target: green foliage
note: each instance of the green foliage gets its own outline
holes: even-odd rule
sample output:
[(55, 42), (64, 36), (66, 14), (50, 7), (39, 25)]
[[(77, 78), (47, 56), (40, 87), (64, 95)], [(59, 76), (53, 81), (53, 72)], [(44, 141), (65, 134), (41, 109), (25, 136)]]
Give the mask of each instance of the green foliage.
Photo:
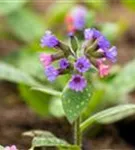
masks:
[(45, 82), (44, 69), (39, 60), (39, 58), (40, 52), (35, 52), (30, 46), (26, 46), (19, 49), (19, 50), (12, 53), (7, 56), (2, 60), (6, 62), (9, 64), (11, 64), (16, 67), (37, 79), (42, 81)]
[(65, 146), (70, 146), (70, 144), (69, 144), (65, 141), (61, 139), (58, 138), (51, 133), (47, 131), (30, 131), (25, 133), (24, 134), (24, 135), (29, 136), (34, 136), (33, 140), (32, 141), (32, 148), (34, 149), (36, 147), (43, 147), (47, 146), (45, 147), (49, 147), (56, 146), (54, 147)]
[(62, 106), (62, 102), (61, 99), (57, 98), (53, 98), (50, 102), (49, 109), (49, 111), (53, 116), (58, 117), (63, 117), (65, 114)]
[(59, 146), (63, 146), (67, 145), (67, 142), (63, 140), (59, 139), (54, 136), (52, 137), (35, 137), (32, 142), (32, 147), (40, 147), (47, 146), (45, 147)]
[(99, 110), (100, 104), (103, 102), (103, 98), (105, 93), (104, 89), (95, 89), (89, 102), (85, 112), (83, 113), (84, 117), (90, 116), (91, 115), (95, 112)]
[[(106, 89), (107, 91), (105, 96), (106, 100), (108, 96), (109, 98), (110, 103), (111, 101), (119, 99), (122, 95), (126, 95), (127, 94), (135, 89), (135, 81), (134, 83), (135, 75), (135, 70), (134, 68), (135, 64), (135, 60), (133, 60), (130, 62), (124, 67), (120, 71), (117, 75), (112, 81), (108, 87)], [(116, 89), (117, 87), (117, 91)]]
[(91, 115), (95, 113), (95, 112), (99, 112), (99, 111), (112, 106), (120, 104), (127, 103), (128, 101), (127, 97), (128, 93), (134, 90), (135, 88), (135, 84), (134, 80), (135, 76), (135, 70), (134, 68), (135, 64), (135, 60), (133, 60), (130, 62), (121, 69), (119, 71), (112, 79), (106, 82), (102, 81), (100, 81), (94, 78), (93, 81), (94, 81), (93, 83), (95, 87), (95, 90), (91, 98), (91, 101), (89, 102), (87, 110), (84, 113), (84, 117), (86, 118)]
[(87, 87), (88, 88), (86, 88), (81, 92), (76, 92), (72, 90), (67, 87), (66, 86), (63, 92), (62, 97), (63, 108), (65, 112), (65, 114), (68, 119), (70, 123), (73, 123), (79, 116), (86, 107), (87, 106), (90, 99), (92, 95), (92, 86), (90, 82)]
[(37, 86), (39, 85), (36, 80), (33, 79), (35, 78), (33, 78), (28, 74), (24, 72), (23, 72), (20, 70), (8, 64), (1, 62), (0, 63), (0, 80), (6, 80), (12, 82), (18, 83), (21, 84), (19, 83), (25, 84), (31, 86), (35, 86), (33, 85)]
[(51, 132), (42, 130), (29, 130), (31, 131), (27, 131), (22, 134), (23, 136), (34, 137), (54, 137), (54, 136)]
[(29, 106), (38, 114), (41, 116), (45, 116), (49, 115), (49, 113), (48, 106), (50, 102), (50, 97), (51, 99), (50, 95), (44, 94), (38, 91), (34, 91), (30, 89), (30, 87), (24, 85), (20, 85), (19, 88), (19, 89), (21, 96), (23, 99), (28, 105)]
[(78, 50), (79, 46), (78, 44), (79, 44), (78, 40), (76, 36), (71, 36), (70, 39), (70, 45), (73, 51), (76, 52)]
[(39, 18), (39, 16), (38, 16), (31, 11), (27, 9), (22, 9), (16, 12), (14, 12), (8, 16), (7, 21), (8, 24), (15, 35), (21, 40), (26, 41), (24, 42), (29, 42), (33, 41), (33, 40), (38, 38), (43, 35), (45, 30), (45, 26)]
[[(60, 96), (61, 94), (61, 93), (46, 86), (46, 87), (44, 86), (33, 77), (25, 72), (24, 72), (21, 70), (8, 64), (1, 62), (0, 63), (0, 80), (5, 80), (16, 83), (21, 84), (19, 87), (20, 93), (21, 95), (29, 106), (36, 112), (40, 115), (44, 116), (49, 114), (48, 108), (48, 104), (49, 104), (51, 99), (51, 95)], [(29, 88), (31, 87), (29, 86), (34, 87), (33, 90)]]
[(17, 57), (17, 61), (16, 59), (15, 65), (21, 70), (28, 73), (30, 75), (34, 77), (39, 80), (44, 81), (45, 81), (44, 69), (39, 60), (39, 54), (41, 53), (33, 52), (32, 50), (25, 48), (21, 49), (21, 50), (18, 56)]
[(24, 136), (28, 136), (33, 137), (31, 150), (32, 150), (37, 147), (56, 147), (60, 150), (80, 150), (80, 148), (78, 146), (69, 144), (69, 143), (64, 140), (63, 140), (59, 138), (58, 138), (50, 132), (41, 130), (31, 130), (33, 131), (28, 131), (23, 133)]
[(13, 2), (12, 2), (9, 0), (4, 0), (0, 2), (0, 16), (3, 15), (7, 15), (21, 8), (28, 0), (23, 0), (19, 1), (21, 0), (16, 0)]
[(31, 90), (40, 91), (40, 92), (50, 94), (56, 96), (61, 96), (61, 92), (55, 90), (47, 87), (32, 87)]
[(95, 123), (106, 124), (110, 124), (116, 122), (125, 118), (134, 114), (135, 114), (135, 104), (127, 104), (125, 105), (121, 105), (107, 109), (99, 112), (92, 116), (90, 116), (87, 120), (82, 123), (80, 127), (82, 131), (83, 131), (89, 127), (95, 124)]

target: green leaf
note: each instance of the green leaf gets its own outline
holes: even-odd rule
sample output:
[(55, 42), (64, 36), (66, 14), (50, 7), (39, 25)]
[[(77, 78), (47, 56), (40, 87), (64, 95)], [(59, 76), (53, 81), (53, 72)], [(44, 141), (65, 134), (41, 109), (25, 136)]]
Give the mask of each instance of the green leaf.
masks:
[(46, 146), (48, 147), (55, 146), (60, 150), (80, 150), (80, 148), (79, 147), (75, 145), (71, 145), (69, 144), (65, 141), (56, 137), (55, 135), (48, 131), (40, 130), (33, 130), (25, 132), (24, 131), (23, 136), (25, 136), (34, 137), (32, 143), (33, 143), (32, 147), (34, 150), (34, 147), (39, 147)]
[(61, 99), (55, 98), (53, 98), (50, 103), (49, 107), (49, 111), (53, 116), (57, 117), (61, 117), (65, 116), (64, 109), (63, 111), (62, 103)]
[(58, 147), (58, 150), (81, 150), (79, 146), (69, 146), (67, 147)]
[(42, 81), (45, 81), (44, 69), (39, 60), (39, 53), (35, 52), (31, 50), (30, 51), (30, 47), (26, 48), (22, 48), (19, 52), (19, 54), (16, 61), (16, 64), (19, 69), (25, 72), (26, 72), (36, 78)]
[(61, 93), (50, 88), (44, 86), (35, 80), (33, 77), (26, 73), (8, 64), (1, 62), (0, 63), (0, 80), (6, 80), (12, 82), (18, 83), (20, 84), (24, 84), (29, 86), (33, 86), (35, 87), (34, 90), (36, 90), (43, 91), (43, 92), (51, 95), (60, 96), (61, 94)]
[(61, 96), (61, 92), (55, 90), (50, 88), (44, 87), (32, 87), (31, 90), (40, 91), (41, 92), (50, 94), (56, 96)]
[[(45, 81), (46, 79), (44, 73), (44, 68), (41, 64), (39, 60), (39, 56), (40, 54), (39, 52), (35, 52), (32, 47), (27, 46), (25, 46), (23, 47), (18, 50), (14, 52), (13, 52), (7, 56), (3, 59), (2, 59), (3, 61), (9, 63), (7, 64), (12, 64), (12, 65), (29, 74), (37, 79), (42, 80), (40, 81)], [(37, 49), (39, 49), (38, 47)]]
[[(123, 70), (122, 68), (116, 77), (115, 77), (111, 83), (107, 88), (107, 91), (105, 97), (107, 98), (109, 94), (110, 100), (110, 101), (116, 99), (117, 99), (123, 95), (124, 95), (134, 90), (135, 88), (135, 81), (134, 83), (135, 75), (135, 60), (134, 60), (130, 62), (125, 66), (123, 68)], [(116, 90), (116, 86), (117, 88), (119, 90)]]
[(40, 134), (42, 135), (38, 134), (40, 135), (34, 137), (32, 141), (32, 147), (44, 147), (44, 146), (48, 147), (57, 146), (55, 147), (63, 146), (67, 146), (71, 145), (69, 144), (65, 141), (56, 137), (51, 133), (44, 131), (44, 132)]
[(44, 34), (45, 27), (41, 20), (40, 20), (38, 16), (31, 11), (26, 9), (22, 9), (9, 15), (7, 19), (7, 22), (11, 29), (18, 38), (26, 42), (30, 42), (33, 41), (33, 40), (38, 38)]
[(64, 146), (69, 144), (65, 141), (55, 137), (45, 137), (47, 138), (43, 137), (35, 137), (32, 142), (32, 146), (35, 147), (43, 147), (44, 146), (48, 147), (57, 146), (55, 147), (60, 146)]
[(70, 45), (73, 51), (76, 52), (79, 46), (78, 43), (79, 43), (77, 37), (75, 36), (70, 36)]
[(102, 86), (102, 89), (97, 89), (94, 91), (90, 101), (89, 102), (88, 107), (87, 107), (85, 112), (84, 110), (84, 114), (83, 112), (85, 118), (86, 118), (94, 113), (99, 110), (100, 106), (100, 105), (103, 101), (104, 94), (105, 92)]
[(47, 94), (43, 93), (39, 91), (34, 91), (30, 90), (30, 87), (24, 85), (20, 85), (19, 87), (19, 91), (21, 96), (23, 99), (33, 111), (37, 113), (38, 115), (43, 116), (47, 116), (49, 115), (49, 111), (48, 109), (51, 98), (51, 96)]
[(128, 104), (124, 105), (121, 105), (107, 109), (99, 112), (92, 116), (82, 123), (80, 127), (81, 129), (81, 131), (83, 131), (87, 128), (95, 124), (95, 123), (106, 124), (110, 124), (116, 122), (125, 118), (134, 114), (135, 114), (135, 104)]
[(20, 70), (8, 64), (1, 62), (0, 63), (0, 80), (5, 80), (17, 83), (27, 84), (26, 85), (32, 86), (36, 85), (34, 86), (40, 85), (33, 79), (35, 78), (33, 78), (28, 74), (24, 72), (23, 72)]
[(73, 123), (78, 117), (86, 107), (87, 106), (90, 99), (92, 95), (92, 85), (90, 84), (88, 84), (86, 88), (81, 92), (76, 92), (68, 88), (68, 85), (64, 90), (62, 96), (62, 100), (63, 106), (65, 113), (65, 114), (68, 119), (70, 123)]
[(0, 15), (8, 15), (9, 13), (13, 13), (12, 12), (17, 10), (21, 8), (28, 0), (14, 0), (14, 2), (13, 2), (9, 0), (4, 0), (0, 2)]
[(32, 131), (27, 131), (22, 134), (23, 136), (36, 137), (54, 137), (54, 136), (51, 132), (42, 130), (30, 130)]

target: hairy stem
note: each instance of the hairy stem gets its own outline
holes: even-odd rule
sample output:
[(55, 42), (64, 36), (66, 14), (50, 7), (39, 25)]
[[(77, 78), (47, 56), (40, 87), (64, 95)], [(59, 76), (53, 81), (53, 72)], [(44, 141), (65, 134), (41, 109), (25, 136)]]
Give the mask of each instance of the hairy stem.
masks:
[(81, 150), (82, 142), (82, 136), (80, 128), (81, 118), (80, 117), (75, 121), (74, 126), (74, 144), (79, 146)]

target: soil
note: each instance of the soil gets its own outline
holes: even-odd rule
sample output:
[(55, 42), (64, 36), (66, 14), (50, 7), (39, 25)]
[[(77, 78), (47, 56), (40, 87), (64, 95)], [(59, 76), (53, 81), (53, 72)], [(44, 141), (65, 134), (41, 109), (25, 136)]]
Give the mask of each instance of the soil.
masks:
[[(23, 137), (22, 134), (23, 132), (34, 129), (39, 129), (48, 130), (52, 132), (57, 136), (65, 139), (71, 143), (73, 138), (72, 135), (72, 128), (65, 118), (60, 119), (52, 118), (39, 118), (20, 98), (17, 90), (16, 85), (6, 82), (0, 82), (0, 145), (9, 145), (16, 144), (19, 150), (27, 150), (30, 146), (31, 142), (31, 138)], [(135, 121), (133, 120), (131, 121), (125, 120), (117, 123), (109, 126), (104, 126), (102, 131), (95, 137), (89, 138), (87, 134), (84, 137), (83, 146), (84, 144), (83, 150), (135, 150)], [(119, 4), (117, 0), (113, 0), (109, 8), (110, 13), (107, 16), (106, 12), (101, 13), (98, 17), (98, 21), (104, 21), (108, 20), (116, 21), (124, 18), (128, 18), (128, 22), (129, 26), (125, 34), (118, 40), (116, 44), (119, 50), (119, 54), (118, 63), (123, 65), (129, 61), (134, 58), (135, 51), (133, 49), (135, 46), (135, 32), (133, 27), (135, 26), (134, 12), (131, 12)], [(4, 40), (0, 40), (0, 49), (4, 49), (0, 53), (1, 57), (12, 51), (20, 46), (20, 43), (13, 40), (10, 40), (10, 48), (6, 43), (9, 42)], [(34, 9), (40, 13), (44, 13), (45, 4), (40, 6), (39, 2), (35, 0), (33, 4)], [(135, 100), (135, 94), (132, 93), (133, 103)], [(53, 150), (55, 148), (49, 148)]]

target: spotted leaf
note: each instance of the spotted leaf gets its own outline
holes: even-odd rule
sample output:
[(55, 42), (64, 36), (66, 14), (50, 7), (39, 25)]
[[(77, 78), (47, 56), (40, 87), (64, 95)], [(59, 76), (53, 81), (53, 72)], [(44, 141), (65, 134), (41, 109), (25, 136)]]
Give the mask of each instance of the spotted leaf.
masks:
[(68, 88), (68, 85), (64, 90), (62, 96), (62, 102), (65, 113), (66, 116), (70, 123), (73, 123), (78, 117), (86, 107), (87, 106), (90, 99), (92, 95), (92, 85), (90, 84), (88, 84), (86, 88), (81, 92), (76, 92)]

